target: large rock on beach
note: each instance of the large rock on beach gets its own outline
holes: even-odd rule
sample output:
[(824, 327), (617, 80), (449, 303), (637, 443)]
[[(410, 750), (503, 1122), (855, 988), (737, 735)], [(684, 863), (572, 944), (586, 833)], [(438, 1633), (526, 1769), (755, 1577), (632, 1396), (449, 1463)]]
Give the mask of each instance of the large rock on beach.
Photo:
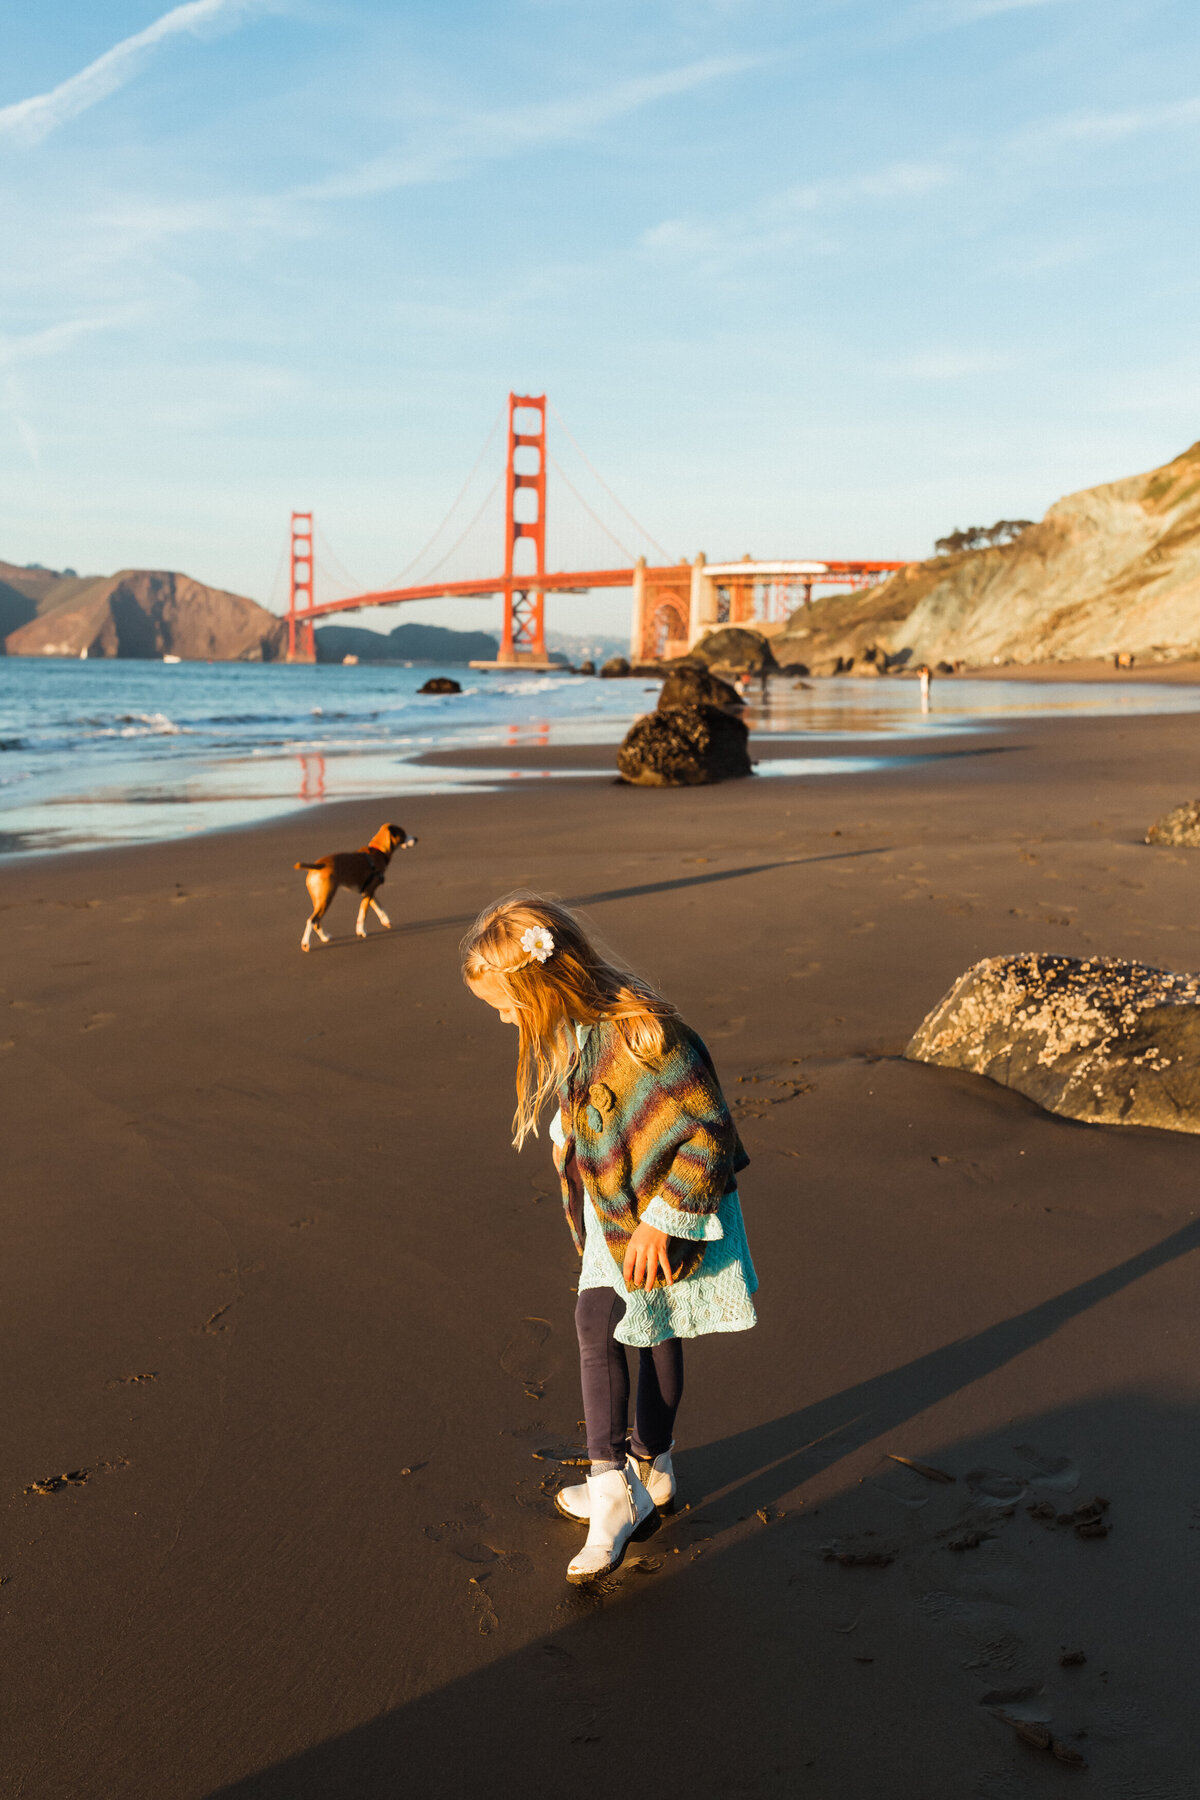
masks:
[(1145, 842), (1152, 845), (1200, 848), (1200, 800), (1193, 800), (1174, 809), (1155, 822), (1146, 834)]
[(1089, 1123), (1141, 1125), (1200, 1134), (1200, 974), (1172, 972), (1109, 958), (1078, 959), (1054, 954), (1031, 953), (984, 959), (966, 972), (922, 1023), (904, 1052), (906, 1058), (984, 1075), (1027, 1096), (1051, 1112)]
[(711, 705), (695, 705), (654, 712), (636, 721), (617, 752), (620, 775), (630, 784), (661, 787), (705, 785), (752, 774), (748, 748), (748, 730), (741, 718)]
[(717, 627), (707, 633), (689, 652), (689, 659), (701, 662), (711, 668), (725, 668), (739, 672), (756, 672), (775, 670), (777, 663), (770, 642), (762, 633), (743, 627)]
[(659, 711), (667, 711), (689, 706), (706, 705), (721, 708), (741, 708), (745, 703), (734, 687), (703, 666), (694, 666), (685, 664), (671, 670), (665, 679), (657, 704)]

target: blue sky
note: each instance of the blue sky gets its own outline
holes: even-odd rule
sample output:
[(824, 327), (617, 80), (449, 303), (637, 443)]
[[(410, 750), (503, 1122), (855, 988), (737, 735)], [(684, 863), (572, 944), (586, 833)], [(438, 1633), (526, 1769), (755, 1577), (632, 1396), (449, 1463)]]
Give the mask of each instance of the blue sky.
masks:
[[(546, 392), (605, 480), (672, 555), (919, 556), (950, 526), (1039, 514), (1061, 493), (1158, 464), (1200, 436), (1197, 225), (1200, 151), (1200, 10), (1182, 0), (717, 0), (398, 4), (393, 0), (88, 0), (3, 1), (0, 25), (0, 558), (79, 568), (174, 567), (265, 600), (272, 595), (290, 507), (307, 506), (351, 575), (371, 586), (394, 580), (447, 511), (510, 389)], [(554, 603), (562, 629), (618, 627), (627, 603), (613, 596)], [(491, 603), (425, 605), (404, 616), (492, 625)], [(573, 505), (551, 476), (552, 523)]]

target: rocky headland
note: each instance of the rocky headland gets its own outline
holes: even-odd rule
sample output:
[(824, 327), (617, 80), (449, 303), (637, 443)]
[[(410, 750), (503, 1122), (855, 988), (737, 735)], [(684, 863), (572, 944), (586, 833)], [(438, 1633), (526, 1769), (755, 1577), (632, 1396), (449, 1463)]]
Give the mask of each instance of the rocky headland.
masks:
[(804, 663), (816, 674), (844, 672), (852, 661), (855, 674), (927, 663), (985, 667), (1132, 656), (1136, 662), (1172, 662), (1200, 655), (1200, 446), (1199, 442), (1164, 467), (1069, 495), (1007, 544), (935, 556), (910, 566), (886, 582), (849, 596), (835, 594), (798, 609), (772, 644), (780, 664)]
[(273, 661), (286, 653), (286, 626), (277, 616), (246, 597), (207, 586), (183, 574), (167, 571), (125, 570), (111, 576), (85, 577), (0, 564), (0, 629), (8, 628), (2, 644), (6, 655), (152, 659), (171, 654), (185, 660)]

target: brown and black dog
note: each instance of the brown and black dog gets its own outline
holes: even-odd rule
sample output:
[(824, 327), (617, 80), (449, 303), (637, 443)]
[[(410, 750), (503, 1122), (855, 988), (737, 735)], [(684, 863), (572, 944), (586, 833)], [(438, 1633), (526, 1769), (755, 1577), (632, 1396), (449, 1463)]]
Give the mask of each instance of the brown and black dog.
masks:
[(382, 826), (367, 846), (357, 851), (332, 854), (312, 863), (298, 862), (293, 867), (307, 871), (306, 883), (313, 907), (302, 937), (301, 948), (307, 953), (314, 929), (322, 944), (330, 941), (322, 928), (322, 920), (337, 889), (342, 886), (358, 888), (361, 897), (356, 926), (357, 936), (366, 938), (365, 922), (368, 908), (373, 908), (384, 927), (390, 929), (390, 921), (375, 899), (376, 892), (383, 883), (394, 850), (412, 848), (418, 841), (398, 825), (389, 823)]

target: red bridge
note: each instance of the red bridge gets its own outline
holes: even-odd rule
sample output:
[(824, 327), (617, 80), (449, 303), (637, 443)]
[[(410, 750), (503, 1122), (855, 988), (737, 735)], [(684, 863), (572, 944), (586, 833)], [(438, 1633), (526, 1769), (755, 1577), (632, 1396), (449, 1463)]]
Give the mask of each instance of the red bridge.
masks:
[[(509, 394), (507, 410), (507, 448), (503, 492), (503, 574), (454, 580), (432, 578), (474, 533), (499, 485), (499, 478), (476, 516), (423, 582), (316, 600), (316, 537), (312, 511), (291, 515), (288, 660), (315, 661), (314, 621), (365, 608), (446, 597), (504, 597), (503, 637), (496, 666), (550, 667), (545, 641), (545, 594), (626, 587), (633, 589), (632, 659), (650, 660), (682, 654), (708, 630), (725, 623), (778, 629), (801, 599), (810, 603), (814, 586), (861, 588), (907, 566), (895, 561), (790, 561), (707, 564), (703, 555), (689, 561), (649, 563), (644, 553), (631, 559), (623, 537), (594, 512), (563, 470), (558, 471), (567, 489), (600, 532), (625, 553), (624, 565), (547, 570), (547, 397)], [(661, 549), (586, 464), (612, 504), (624, 515), (619, 528), (628, 538), (630, 529), (662, 555)], [(489, 448), (486, 444), (472, 477), (422, 555), (434, 548), (463, 500)]]

